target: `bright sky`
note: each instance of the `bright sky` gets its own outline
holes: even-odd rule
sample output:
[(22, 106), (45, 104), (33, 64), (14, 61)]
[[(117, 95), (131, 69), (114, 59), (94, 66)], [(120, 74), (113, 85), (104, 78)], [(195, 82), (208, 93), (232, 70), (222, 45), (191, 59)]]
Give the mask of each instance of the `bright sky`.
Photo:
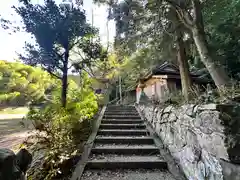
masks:
[[(24, 32), (10, 33), (0, 27), (0, 60), (4, 60), (13, 61), (18, 58), (17, 57), (16, 51), (18, 53), (22, 53), (25, 41), (31, 41), (30, 35), (28, 33)], [(107, 7), (105, 6), (101, 6), (101, 7), (92, 4), (92, 0), (84, 0), (84, 8), (86, 11), (87, 18), (90, 23), (92, 22), (92, 11), (93, 13), (93, 23), (95, 27), (99, 28), (100, 32), (100, 36), (103, 44), (106, 45), (107, 43), (107, 25), (106, 27), (107, 19), (107, 14), (108, 16)], [(18, 0), (2, 0), (0, 8), (0, 13), (3, 18), (8, 19), (14, 21), (18, 25), (22, 25), (21, 20), (21, 19), (14, 11), (11, 7), (14, 6), (12, 5), (18, 6)], [(115, 26), (113, 21), (109, 21), (109, 41), (112, 42), (115, 35)], [(43, 0), (31, 0), (35, 3), (43, 2)], [(61, 0), (56, 0), (56, 2), (61, 2)]]

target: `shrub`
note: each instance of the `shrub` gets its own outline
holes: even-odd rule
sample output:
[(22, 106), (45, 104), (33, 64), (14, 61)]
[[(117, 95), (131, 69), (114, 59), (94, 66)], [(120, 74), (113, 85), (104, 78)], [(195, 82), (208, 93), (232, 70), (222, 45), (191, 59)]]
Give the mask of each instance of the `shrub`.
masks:
[(33, 151), (37, 151), (40, 149), (45, 149), (45, 158), (41, 168), (29, 174), (29, 179), (36, 179), (40, 180), (42, 179), (46, 180), (54, 178), (59, 178), (71, 172), (65, 170), (71, 168), (63, 166), (67, 163), (69, 167), (69, 159), (71, 163), (73, 163), (72, 159), (77, 155), (81, 154), (81, 150), (91, 131), (91, 121), (98, 109), (97, 99), (90, 87), (90, 82), (87, 77), (84, 77), (85, 82), (82, 87), (79, 88), (75, 83), (71, 81), (69, 82), (68, 101), (66, 108), (61, 107), (60, 94), (60, 90), (59, 86), (54, 90), (50, 101), (41, 108), (37, 108), (31, 107), (29, 112), (27, 118), (32, 120), (35, 128), (38, 132), (36, 136), (37, 140), (32, 144), (34, 148)]

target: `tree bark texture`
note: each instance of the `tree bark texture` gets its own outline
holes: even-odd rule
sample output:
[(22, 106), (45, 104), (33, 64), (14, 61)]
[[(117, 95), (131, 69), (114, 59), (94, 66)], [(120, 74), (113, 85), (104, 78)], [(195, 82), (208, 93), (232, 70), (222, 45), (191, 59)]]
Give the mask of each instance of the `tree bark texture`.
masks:
[(194, 29), (192, 30), (193, 36), (193, 38), (199, 54), (202, 61), (208, 70), (212, 78), (219, 90), (230, 85), (231, 84), (230, 79), (227, 74), (223, 67), (219, 64), (216, 63), (216, 60), (214, 60), (211, 54), (210, 54), (207, 41), (206, 41), (204, 32), (199, 31), (199, 29)]
[(189, 100), (190, 92), (192, 84), (191, 78), (189, 70), (189, 64), (188, 64), (186, 55), (185, 48), (183, 40), (183, 36), (181, 31), (179, 28), (176, 33), (177, 37), (176, 46), (177, 44), (177, 58), (179, 66), (181, 79), (182, 88), (182, 92), (186, 101), (188, 101)]
[(192, 4), (192, 15), (187, 11), (187, 7), (181, 7), (177, 4), (170, 0), (165, 0), (174, 7), (179, 19), (185, 26), (187, 28), (192, 32), (193, 39), (195, 44), (201, 60), (209, 72), (215, 84), (218, 88), (220, 91), (226, 87), (227, 87), (232, 84), (231, 83), (230, 79), (227, 74), (223, 67), (217, 63), (216, 64), (217, 60), (213, 58), (213, 54), (211, 54), (209, 48), (208, 43), (206, 39), (206, 35), (204, 30), (204, 26), (202, 14), (202, 5), (200, 0), (191, 0)]
[(192, 33), (194, 41), (201, 59), (201, 60), (208, 70), (212, 78), (219, 90), (230, 85), (231, 83), (230, 79), (227, 74), (223, 67), (219, 64), (216, 64), (217, 60), (214, 60), (213, 56), (210, 52), (208, 44), (206, 39), (206, 35), (204, 30), (204, 26), (202, 14), (202, 9), (200, 0), (192, 0), (194, 16), (193, 21), (193, 25), (191, 28)]
[(68, 63), (69, 53), (67, 50), (65, 53), (63, 65), (63, 69), (62, 82), (62, 91), (61, 96), (62, 106), (65, 107), (66, 107), (67, 103), (67, 96), (68, 80)]

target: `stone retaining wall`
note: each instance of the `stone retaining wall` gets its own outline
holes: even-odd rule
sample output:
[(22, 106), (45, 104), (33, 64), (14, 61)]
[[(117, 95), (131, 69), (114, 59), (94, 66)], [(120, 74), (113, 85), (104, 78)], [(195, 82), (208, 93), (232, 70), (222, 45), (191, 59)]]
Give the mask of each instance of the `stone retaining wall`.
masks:
[[(239, 166), (233, 163), (239, 163), (240, 152), (239, 148), (239, 124), (240, 118), (239, 113), (233, 113), (233, 106), (225, 105), (207, 104), (209, 105), (186, 105), (179, 107), (170, 106), (163, 108), (149, 104), (147, 105), (137, 105), (137, 108), (141, 116), (147, 120), (152, 126), (163, 142), (164, 145), (167, 146), (174, 159), (175, 159), (189, 180), (221, 180), (225, 179), (230, 180), (240, 180), (240, 175)], [(236, 132), (232, 132), (234, 128)]]

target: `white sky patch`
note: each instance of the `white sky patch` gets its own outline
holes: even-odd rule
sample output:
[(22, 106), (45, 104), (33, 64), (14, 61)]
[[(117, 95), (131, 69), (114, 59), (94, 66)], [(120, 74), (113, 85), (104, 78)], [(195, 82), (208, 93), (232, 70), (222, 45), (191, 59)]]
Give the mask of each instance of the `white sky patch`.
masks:
[[(98, 6), (93, 4), (91, 0), (85, 0), (84, 3), (84, 8), (86, 12), (87, 19), (89, 23), (92, 23), (92, 18), (93, 20), (93, 25), (98, 28), (99, 28), (99, 34), (103, 45), (107, 47), (107, 39), (109, 39), (110, 43), (112, 43), (114, 39), (115, 33), (115, 23), (112, 21), (109, 22), (109, 32), (108, 34), (107, 32), (107, 25), (106, 27), (108, 12), (107, 6)], [(31, 39), (31, 35), (25, 32), (21, 32), (13, 33), (5, 30), (0, 27), (0, 41), (1, 39), (0, 48), (0, 60), (4, 60), (13, 61), (18, 58), (16, 53), (24, 53), (23, 48), (25, 44), (25, 41), (30, 42), (35, 42)], [(11, 8), (13, 5), (18, 6), (19, 4), (18, 0), (7, 0), (3, 2), (1, 2), (0, 11), (2, 18), (7, 19), (13, 21), (15, 25), (23, 26), (23, 23), (21, 21), (21, 17), (15, 13), (15, 11)], [(33, 0), (34, 3), (41, 3), (44, 1), (42, 0)], [(56, 0), (57, 3), (61, 2), (61, 0)], [(109, 38), (107, 38), (108, 35), (109, 34)], [(92, 17), (92, 13), (93, 11), (93, 15)]]

